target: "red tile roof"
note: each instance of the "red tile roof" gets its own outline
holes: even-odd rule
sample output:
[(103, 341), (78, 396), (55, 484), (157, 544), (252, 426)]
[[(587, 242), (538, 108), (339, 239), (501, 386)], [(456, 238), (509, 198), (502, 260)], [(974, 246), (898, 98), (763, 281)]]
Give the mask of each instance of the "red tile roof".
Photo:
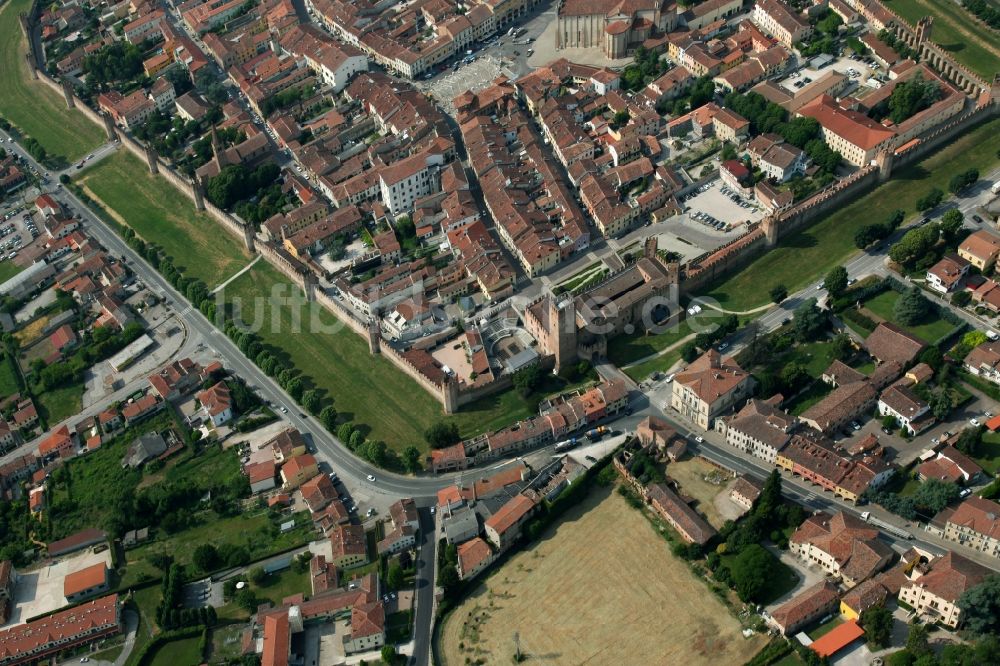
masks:
[(485, 522), (485, 526), (493, 528), (499, 535), (503, 534), (534, 508), (535, 502), (529, 498), (523, 495), (517, 495), (505, 504)]
[(28, 663), (32, 659), (25, 659), (30, 655), (43, 655), (57, 649), (62, 649), (89, 636), (95, 639), (100, 635), (110, 633), (120, 627), (118, 597), (112, 594), (31, 622), (0, 631), (0, 663)]
[(457, 549), (457, 557), (458, 565), (461, 571), (461, 578), (465, 577), (485, 560), (492, 556), (493, 552), (488, 543), (480, 537), (479, 536), (460, 544)]
[(106, 565), (102, 562), (72, 573), (66, 576), (64, 580), (64, 596), (69, 597), (88, 589), (104, 585), (107, 581), (107, 570)]
[(264, 618), (263, 645), (261, 660), (261, 666), (288, 666), (290, 646), (290, 627), (287, 611), (277, 614), (269, 615)]
[(206, 409), (211, 416), (215, 416), (227, 410), (232, 408), (232, 401), (228, 385), (221, 381), (208, 389), (198, 394), (197, 398)]
[(799, 109), (799, 114), (816, 119), (822, 127), (857, 147), (867, 151), (890, 139), (895, 136), (895, 132), (884, 127), (876, 121), (857, 111), (842, 109), (830, 95), (823, 95)]

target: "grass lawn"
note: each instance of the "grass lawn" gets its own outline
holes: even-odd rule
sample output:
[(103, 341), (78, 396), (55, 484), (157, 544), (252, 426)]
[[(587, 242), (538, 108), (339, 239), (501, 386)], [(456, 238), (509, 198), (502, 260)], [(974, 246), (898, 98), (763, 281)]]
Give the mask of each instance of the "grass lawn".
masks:
[(267, 575), (260, 585), (250, 585), (259, 598), (267, 598), (276, 606), (280, 606), (282, 599), (300, 593), (310, 596), (311, 590), (310, 578), (308, 569), (300, 573), (296, 573), (292, 567), (281, 571)]
[(6, 397), (15, 393), (21, 389), (17, 379), (16, 371), (9, 355), (5, 354), (0, 362), (0, 396)]
[(834, 352), (832, 342), (828, 341), (819, 341), (817, 342), (796, 345), (786, 362), (796, 362), (802, 364), (811, 376), (818, 379), (834, 359)]
[(934, 18), (931, 40), (949, 52), (959, 62), (989, 81), (996, 72), (1000, 71), (1000, 43), (997, 39), (996, 32), (979, 22), (973, 14), (950, 0), (894, 0), (888, 6), (913, 26), (923, 17), (930, 15)]
[(854, 366), (856, 370), (866, 375), (871, 375), (874, 371), (876, 367), (874, 361), (869, 360), (863, 363)]
[(200, 637), (191, 637), (164, 643), (156, 648), (152, 659), (147, 659), (146, 663), (150, 666), (175, 666), (179, 664), (197, 664), (202, 663), (202, 655), (199, 649)]
[(844, 622), (841, 616), (838, 614), (829, 620), (821, 624), (812, 630), (808, 632), (809, 637), (815, 641), (821, 637), (834, 629)]
[(897, 492), (898, 495), (905, 497), (911, 497), (916, 493), (921, 484), (921, 483), (918, 479), (910, 477), (906, 481)]
[(623, 369), (626, 374), (636, 382), (641, 382), (654, 372), (666, 372), (681, 358), (681, 354), (679, 350), (673, 350), (644, 362)]
[(994, 138), (1000, 131), (1000, 119), (995, 119), (978, 127), (922, 161), (897, 172), (890, 181), (850, 204), (839, 209), (809, 227), (781, 240), (777, 246), (704, 295), (716, 299), (726, 310), (743, 311), (767, 304), (770, 300), (769, 292), (776, 285), (783, 284), (792, 292), (800, 289), (858, 252), (853, 240), (856, 230), (867, 224), (884, 221), (897, 207), (914, 214), (916, 199), (933, 186), (946, 191), (949, 179), (959, 170), (975, 167), (983, 174), (998, 162)]
[(895, 304), (901, 295), (893, 290), (888, 290), (865, 302), (864, 306), (880, 317), (897, 325), (928, 343), (932, 344), (953, 330), (955, 325), (933, 314), (923, 323), (913, 326), (905, 326), (896, 319), (894, 311)]
[(412, 620), (411, 615), (411, 611), (400, 611), (388, 615), (386, 619), (387, 644), (404, 643), (408, 641), (410, 637)]
[(0, 115), (40, 142), (49, 153), (65, 157), (69, 162), (78, 159), (100, 144), (105, 136), (102, 128), (93, 123), (78, 111), (66, 109), (63, 97), (43, 83), (30, 80), (24, 56), (26, 50), (17, 15), (29, 10), (31, 0), (9, 0), (0, 10)]
[[(366, 342), (352, 331), (337, 324), (335, 317), (320, 306), (302, 304), (301, 325), (299, 332), (293, 330), (293, 314), (298, 305), (261, 296), (288, 293), (286, 280), (270, 265), (260, 262), (225, 288), (226, 301), (238, 299), (244, 320), (265, 322), (258, 332), (262, 338), (285, 361), (303, 371), (316, 387), (333, 399), (333, 404), (343, 419), (370, 426), (368, 437), (385, 441), (389, 447), (399, 451), (412, 443), (422, 450), (427, 448), (422, 433), (434, 422), (445, 419), (441, 405), (414, 381), (381, 356), (370, 356)], [(501, 427), (535, 412), (535, 399), (524, 400), (516, 391), (507, 391), (464, 406), (456, 415), (446, 418), (456, 422), (465, 437)], [(324, 327), (334, 331), (309, 330), (313, 316)]]
[(818, 403), (832, 391), (833, 387), (820, 380), (815, 380), (807, 389), (801, 393), (786, 407), (791, 414), (795, 416), (799, 416), (812, 406)]
[(798, 653), (793, 650), (792, 652), (773, 664), (773, 666), (804, 666), (804, 662), (801, 657), (799, 657)]
[(122, 652), (124, 648), (124, 645), (120, 645), (108, 649), (97, 652), (93, 654), (89, 655), (93, 661), (104, 660), (102, 661), (114, 662)]
[(20, 273), (23, 269), (12, 260), (4, 260), (0, 262), (0, 283), (4, 282)]
[(146, 241), (156, 243), (187, 276), (202, 279), (211, 289), (230, 277), (247, 264), (250, 259), (242, 244), (207, 215), (196, 211), (192, 202), (163, 178), (152, 176), (143, 162), (123, 149), (76, 176), (75, 181), (108, 210), (119, 223), (127, 224)]
[[(675, 344), (692, 333), (692, 325), (702, 324), (707, 329), (714, 319), (714, 315), (707, 312), (703, 312), (695, 317), (684, 319), (660, 334), (648, 335), (642, 330), (632, 335), (619, 335), (610, 340), (608, 344), (608, 357), (611, 362), (620, 367), (628, 365)], [(703, 330), (701, 326), (696, 326), (699, 331)]]
[(50, 427), (80, 412), (84, 387), (82, 382), (77, 382), (54, 389), (36, 393), (36, 402), (41, 416)]
[(126, 666), (136, 666), (136, 656), (141, 652), (141, 648), (150, 642), (154, 634), (159, 632), (155, 620), (157, 606), (162, 598), (159, 584), (136, 590), (133, 595), (133, 599), (139, 611), (140, 621), (136, 634), (134, 645), (129, 658), (126, 662)]
[(238, 624), (216, 626), (211, 631), (211, 653), (208, 660), (213, 663), (228, 663), (227, 659), (236, 659), (240, 657), (243, 625)]
[(986, 431), (983, 436), (974, 459), (981, 467), (992, 475), (1000, 474), (1000, 434), (988, 431)]

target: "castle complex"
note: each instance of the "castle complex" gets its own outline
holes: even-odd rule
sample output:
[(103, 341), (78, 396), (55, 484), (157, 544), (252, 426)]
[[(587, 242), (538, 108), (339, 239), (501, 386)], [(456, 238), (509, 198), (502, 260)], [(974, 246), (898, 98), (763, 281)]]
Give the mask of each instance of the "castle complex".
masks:
[(633, 264), (576, 297), (547, 295), (528, 305), (524, 313), (525, 328), (536, 340), (541, 354), (554, 356), (556, 371), (577, 359), (605, 355), (607, 338), (643, 328), (650, 324), (665, 324), (676, 312), (676, 289), (678, 284), (679, 268), (677, 264), (667, 262), (659, 255), (656, 237), (646, 239), (643, 255)]

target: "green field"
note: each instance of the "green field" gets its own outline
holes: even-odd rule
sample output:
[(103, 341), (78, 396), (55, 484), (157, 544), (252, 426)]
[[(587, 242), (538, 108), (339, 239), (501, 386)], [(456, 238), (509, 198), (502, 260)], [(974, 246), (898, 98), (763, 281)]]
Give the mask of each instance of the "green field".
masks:
[[(286, 279), (268, 264), (261, 262), (228, 285), (223, 294), (228, 302), (239, 298), (244, 320), (266, 322), (259, 332), (263, 340), (280, 356), (299, 369), (333, 400), (333, 404), (344, 419), (371, 426), (368, 437), (385, 441), (391, 448), (399, 451), (410, 444), (427, 449), (421, 433), (435, 421), (444, 418), (440, 404), (415, 382), (382, 357), (369, 355), (366, 341), (342, 325), (333, 333), (309, 331), (309, 323), (313, 316), (326, 328), (336, 323), (334, 316), (318, 305), (301, 305), (301, 331), (295, 333), (292, 328), (294, 306), (288, 299), (266, 298), (269, 294), (288, 295)], [(534, 412), (534, 402), (522, 399), (515, 391), (508, 391), (466, 406), (453, 417), (465, 436), (500, 427)]]
[(673, 350), (650, 359), (641, 363), (623, 368), (623, 371), (636, 382), (641, 382), (655, 372), (668, 372), (672, 367), (681, 357), (680, 350)]
[(974, 458), (977, 463), (986, 471), (992, 475), (1000, 474), (1000, 434), (988, 431), (983, 434), (982, 440), (977, 449)]
[(24, 56), (26, 48), (17, 17), (19, 13), (27, 11), (31, 4), (30, 0), (9, 0), (0, 10), (0, 114), (24, 132), (38, 140), (50, 154), (63, 156), (71, 163), (102, 143), (104, 131), (80, 112), (66, 109), (63, 97), (43, 83), (30, 81)]
[(80, 412), (84, 388), (82, 382), (78, 382), (47, 391), (36, 391), (36, 405), (42, 418), (51, 427)]
[(23, 269), (12, 260), (4, 260), (0, 262), (0, 283), (4, 282), (20, 273)]
[(132, 596), (135, 604), (139, 611), (140, 619), (133, 647), (129, 657), (126, 661), (126, 666), (135, 666), (138, 655), (143, 647), (151, 641), (154, 633), (159, 633), (155, 623), (156, 609), (162, 598), (160, 584), (154, 584), (135, 591)]
[(888, 290), (865, 302), (864, 306), (880, 317), (897, 325), (928, 343), (932, 344), (953, 330), (955, 325), (939, 317), (935, 314), (931, 314), (924, 323), (911, 326), (905, 326), (895, 319), (894, 305), (900, 296), (899, 292)]
[(229, 278), (248, 263), (249, 257), (242, 244), (208, 216), (195, 210), (193, 203), (163, 178), (152, 176), (144, 163), (127, 151), (121, 150), (76, 176), (75, 181), (82, 186), (120, 222), (126, 224), (145, 240), (159, 245), (172, 259), (173, 263), (189, 277), (201, 279), (210, 289)]
[(9, 356), (5, 354), (0, 362), (0, 396), (5, 397), (12, 395), (20, 390), (20, 386), (17, 379), (16, 370), (13, 365)]
[(891, 10), (898, 14), (914, 27), (921, 18), (928, 15), (934, 18), (931, 36), (931, 40), (946, 50), (960, 63), (989, 81), (1000, 71), (1000, 42), (997, 32), (984, 25), (970, 12), (951, 0), (892, 0), (888, 5)]
[(164, 643), (156, 648), (152, 658), (145, 661), (150, 666), (176, 666), (182, 664), (197, 664), (202, 663), (202, 655), (199, 649), (200, 637), (196, 636)]
[(948, 182), (956, 171), (977, 167), (983, 175), (998, 163), (996, 137), (1000, 131), (1000, 119), (995, 119), (962, 136), (943, 149), (920, 162), (897, 172), (889, 182), (809, 227), (794, 234), (704, 295), (716, 299), (726, 310), (743, 311), (767, 304), (770, 300), (769, 292), (776, 285), (783, 284), (792, 292), (800, 289), (824, 274), (832, 267), (843, 263), (858, 251), (853, 242), (855, 231), (865, 225), (886, 220), (895, 209), (901, 208), (913, 214), (916, 200), (933, 186), (947, 191)]

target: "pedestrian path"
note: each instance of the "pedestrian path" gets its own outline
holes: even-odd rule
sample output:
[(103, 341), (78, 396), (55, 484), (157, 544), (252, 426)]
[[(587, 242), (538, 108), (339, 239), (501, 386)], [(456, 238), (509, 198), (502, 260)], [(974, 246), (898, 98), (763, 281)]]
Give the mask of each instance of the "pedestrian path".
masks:
[(219, 285), (209, 293), (214, 294), (223, 289), (253, 267), (263, 256), (258, 254), (255, 258), (239, 271), (224, 282)]

